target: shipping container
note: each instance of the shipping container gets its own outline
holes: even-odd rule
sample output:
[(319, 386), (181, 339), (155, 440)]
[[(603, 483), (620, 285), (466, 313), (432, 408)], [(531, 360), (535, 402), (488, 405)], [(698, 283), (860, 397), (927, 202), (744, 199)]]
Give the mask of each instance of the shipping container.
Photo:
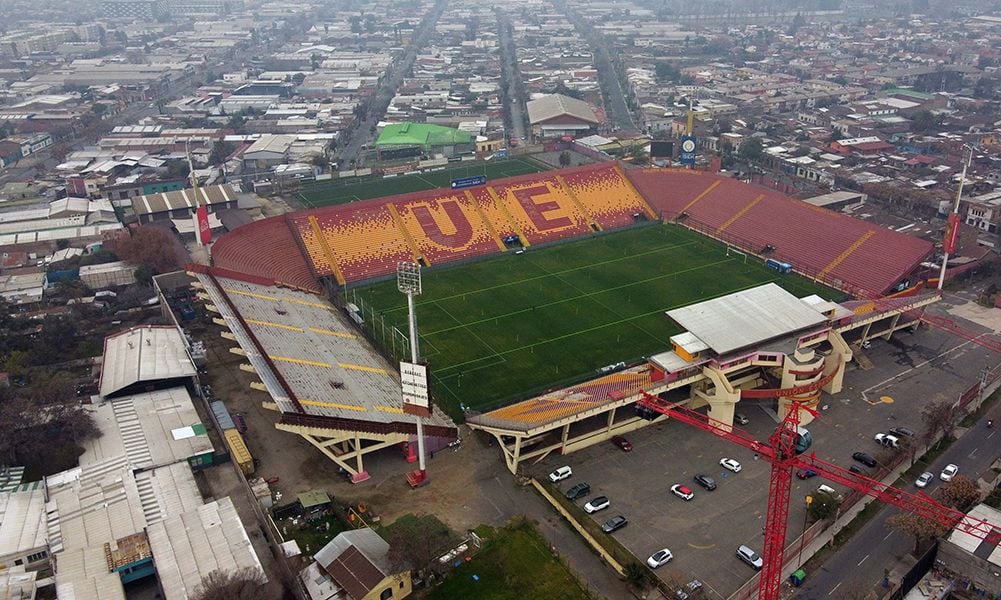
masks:
[(230, 451), (231, 458), (240, 468), (244, 475), (251, 475), (254, 471), (254, 465), (253, 458), (248, 449), (240, 433), (235, 429), (228, 429), (223, 432), (227, 445)]
[(216, 400), (209, 403), (213, 414), (214, 420), (221, 431), (224, 431), (228, 429), (236, 429), (236, 426), (230, 414), (222, 401)]

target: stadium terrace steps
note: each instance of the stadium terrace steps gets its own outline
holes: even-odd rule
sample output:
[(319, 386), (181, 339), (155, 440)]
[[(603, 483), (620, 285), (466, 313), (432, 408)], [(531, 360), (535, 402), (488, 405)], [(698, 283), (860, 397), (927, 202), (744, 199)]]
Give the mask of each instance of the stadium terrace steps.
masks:
[(639, 213), (652, 218), (650, 207), (615, 164), (611, 168), (579, 170), (571, 172), (562, 172), (561, 178), (583, 206), (586, 212), (604, 229), (625, 227), (635, 222), (635, 215)]
[(315, 217), (329, 249), (338, 260), (342, 274), (347, 281), (357, 281), (381, 276), (395, 272), (397, 261), (412, 261), (412, 254), (386, 207), (384, 202), (360, 202), (301, 213), (294, 218), (294, 223), (314, 265), (314, 269), (318, 276), (332, 275), (333, 271), (327, 260), (308, 220), (310, 216)]
[(439, 193), (436, 197), (415, 197), (406, 196), (389, 204), (395, 206), (400, 219), (421, 255), (432, 265), (499, 251), (500, 246), (494, 234), (492, 225), (484, 220), (484, 216), (475, 205), (475, 201), (462, 192)]
[(211, 250), (213, 265), (229, 271), (272, 280), (277, 283), (317, 293), (320, 289), (306, 259), (301, 250), (284, 216), (277, 216), (255, 221), (226, 234), (216, 241)]
[[(756, 254), (767, 244), (776, 248), (770, 257), (790, 263), (804, 273), (822, 275), (827, 282), (841, 283), (841, 288), (877, 294), (884, 293), (915, 269), (934, 249), (930, 242), (895, 232), (873, 224), (814, 206), (776, 192), (723, 177), (670, 170), (629, 170), (626, 175), (652, 206), (667, 218), (676, 217), (684, 208), (690, 216), (682, 222)], [(761, 201), (753, 202), (762, 193)]]

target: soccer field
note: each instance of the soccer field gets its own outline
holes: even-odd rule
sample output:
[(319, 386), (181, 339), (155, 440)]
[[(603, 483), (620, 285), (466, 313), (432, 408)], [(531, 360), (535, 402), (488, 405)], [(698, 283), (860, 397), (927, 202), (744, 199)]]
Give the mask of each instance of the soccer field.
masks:
[(399, 194), (409, 193), (439, 188), (448, 188), (453, 179), (482, 175), (489, 180), (535, 173), (546, 169), (537, 162), (516, 158), (503, 160), (483, 161), (467, 164), (460, 163), (450, 164), (446, 169), (418, 174), (390, 177), (372, 176), (374, 177), (335, 179), (307, 184), (300, 188), (299, 199), (308, 209)]
[[(477, 410), (492, 409), (552, 387), (593, 377), (597, 368), (622, 361), (628, 362), (669, 349), (669, 337), (681, 331), (663, 314), (668, 310), (774, 281), (798, 297), (814, 293), (829, 299), (839, 299), (842, 294), (795, 275), (781, 275), (754, 258), (727, 252), (726, 246), (675, 225), (658, 224), (584, 239), (458, 267), (423, 272), (423, 294), (416, 299), (422, 357), (429, 361), (434, 397), (451, 415), (458, 416), (460, 403)], [(406, 300), (393, 281), (346, 291), (346, 300), (363, 307), (371, 333), (390, 350), (395, 346), (397, 355), (406, 353), (399, 335), (385, 334), (392, 326), (406, 333)], [(383, 313), (385, 324), (368, 318)]]

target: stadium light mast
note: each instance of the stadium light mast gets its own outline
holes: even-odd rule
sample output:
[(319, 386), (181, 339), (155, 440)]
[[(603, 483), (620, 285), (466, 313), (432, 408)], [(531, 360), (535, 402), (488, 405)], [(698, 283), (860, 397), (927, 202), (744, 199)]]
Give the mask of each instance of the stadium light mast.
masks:
[(974, 145), (964, 145), (964, 149), (969, 149), (969, 155), (964, 163), (956, 196), (953, 208), (948, 218), (948, 222), (943, 247), (944, 252), (942, 262), (937, 288), (940, 292), (943, 288), (948, 259), (951, 252), (955, 250), (956, 241), (960, 225), (958, 212), (959, 212), (961, 197), (965, 181), (967, 170), (972, 161), (974, 149)]
[(413, 486), (424, 484), (427, 478), (425, 460), (423, 425), (423, 417), (429, 416), (430, 412), (426, 372), (426, 367), (419, 364), (419, 346), (415, 306), (415, 297), (422, 292), (420, 264), (400, 260), (397, 264), (397, 280), (398, 290), (407, 296), (409, 335), (411, 354), (409, 364), (401, 361), (401, 382), (403, 393), (404, 411), (414, 415), (416, 419), (418, 450), (419, 471), (407, 478)]

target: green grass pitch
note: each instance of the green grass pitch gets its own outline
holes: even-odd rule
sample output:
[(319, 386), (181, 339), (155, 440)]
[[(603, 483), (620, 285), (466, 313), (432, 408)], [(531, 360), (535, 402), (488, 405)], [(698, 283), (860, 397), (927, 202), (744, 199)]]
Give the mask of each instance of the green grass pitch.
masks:
[(313, 208), (381, 197), (449, 187), (453, 179), (479, 175), (484, 175), (489, 180), (535, 173), (546, 169), (538, 162), (517, 158), (487, 162), (479, 161), (473, 164), (451, 164), (444, 170), (404, 176), (388, 177), (345, 178), (313, 183), (302, 186), (299, 193), (299, 199), (308, 208)]
[[(669, 349), (669, 337), (681, 331), (663, 313), (675, 308), (774, 281), (798, 297), (814, 293), (829, 299), (839, 299), (841, 294), (796, 275), (782, 275), (768, 268), (758, 259), (727, 251), (726, 246), (676, 225), (657, 224), (578, 240), (456, 267), (426, 270), (423, 274), (423, 294), (416, 299), (422, 357), (429, 361), (434, 397), (451, 415), (458, 416), (460, 403), (477, 410), (489, 410), (555, 386), (595, 377), (597, 368), (622, 361), (630, 362)], [(346, 300), (362, 301), (403, 332), (407, 332), (405, 299), (393, 281), (347, 291)], [(369, 327), (378, 338), (378, 328), (370, 322)]]

